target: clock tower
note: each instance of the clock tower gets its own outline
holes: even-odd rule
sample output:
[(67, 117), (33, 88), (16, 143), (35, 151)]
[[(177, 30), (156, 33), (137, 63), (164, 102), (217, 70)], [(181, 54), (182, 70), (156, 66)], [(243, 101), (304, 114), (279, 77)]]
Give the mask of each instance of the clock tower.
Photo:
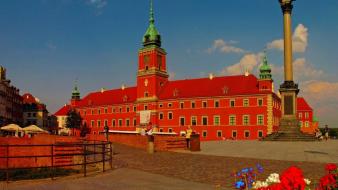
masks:
[(143, 47), (139, 49), (138, 55), (139, 59), (137, 77), (137, 102), (150, 102), (157, 101), (159, 92), (168, 80), (168, 76), (166, 65), (166, 54), (165, 50), (161, 46), (161, 37), (158, 31), (155, 26), (154, 21), (153, 3), (152, 0), (150, 2), (150, 12), (149, 25), (143, 37)]

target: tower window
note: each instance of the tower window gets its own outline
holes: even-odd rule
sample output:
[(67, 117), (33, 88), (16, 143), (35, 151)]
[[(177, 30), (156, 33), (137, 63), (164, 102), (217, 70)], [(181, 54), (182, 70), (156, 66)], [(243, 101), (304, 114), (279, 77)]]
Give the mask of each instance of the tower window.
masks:
[(191, 102), (191, 108), (195, 108), (195, 102)]
[(148, 92), (145, 92), (144, 95), (144, 97), (148, 97)]

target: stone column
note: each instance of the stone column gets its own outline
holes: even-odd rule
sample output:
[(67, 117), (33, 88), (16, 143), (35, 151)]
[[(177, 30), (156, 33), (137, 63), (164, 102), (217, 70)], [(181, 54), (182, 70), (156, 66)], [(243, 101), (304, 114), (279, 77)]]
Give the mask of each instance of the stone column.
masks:
[(291, 15), (293, 7), (292, 2), (295, 0), (279, 0), (283, 14), (284, 24), (284, 83), (280, 87), (280, 91), (282, 98), (282, 115), (280, 127), (280, 131), (285, 132), (291, 130), (299, 130), (297, 116), (296, 118), (297, 100), (297, 95), (299, 91), (298, 85), (294, 83), (293, 78), (293, 67), (292, 63), (293, 59), (292, 52), (292, 36)]

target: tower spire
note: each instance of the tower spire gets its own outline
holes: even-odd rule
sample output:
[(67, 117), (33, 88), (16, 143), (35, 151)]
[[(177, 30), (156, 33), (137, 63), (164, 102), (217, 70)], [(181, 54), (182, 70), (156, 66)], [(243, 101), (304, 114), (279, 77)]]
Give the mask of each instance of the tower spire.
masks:
[(148, 47), (150, 45), (154, 45), (158, 47), (162, 46), (161, 45), (161, 37), (158, 31), (155, 26), (154, 12), (153, 7), (153, 0), (150, 0), (150, 10), (149, 25), (146, 32), (143, 37), (143, 45), (144, 47)]
[(264, 49), (264, 53), (262, 57), (263, 57), (262, 62), (262, 66), (260, 68), (260, 75), (259, 73), (260, 79), (272, 79), (271, 70), (270, 66), (268, 65), (267, 54), (266, 56), (266, 52)]
[(155, 21), (154, 16), (153, 4), (153, 0), (150, 0), (150, 16), (149, 20), (150, 24), (154, 24)]
[(74, 85), (74, 87), (72, 93), (72, 100), (79, 100), (80, 98), (80, 92), (78, 88), (77, 82), (78, 82), (76, 78)]

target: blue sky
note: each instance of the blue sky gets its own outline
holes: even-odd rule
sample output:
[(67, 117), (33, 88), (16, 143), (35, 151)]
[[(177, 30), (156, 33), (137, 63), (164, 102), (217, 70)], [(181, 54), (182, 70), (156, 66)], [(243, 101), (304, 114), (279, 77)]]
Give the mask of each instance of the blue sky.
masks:
[[(2, 0), (0, 4), (0, 64), (8, 69), (7, 75), (14, 85), (21, 89), (21, 93), (30, 92), (47, 105), (50, 112), (54, 112), (69, 100), (74, 81), (77, 77), (82, 95), (103, 88), (118, 88), (123, 83), (129, 86), (134, 85), (137, 66), (137, 51), (141, 46), (142, 37), (147, 27), (149, 14), (149, 0), (33, 0), (29, 1), (13, 0)], [(256, 74), (263, 50), (267, 48), (267, 53), (270, 64), (273, 64), (276, 89), (281, 82), (282, 78), (283, 53), (280, 49), (282, 34), (282, 14), (277, 0), (257, 0), (253, 1), (243, 0), (230, 1), (218, 0), (154, 0), (155, 23), (162, 36), (162, 43), (168, 54), (167, 61), (171, 79), (204, 77), (211, 73), (218, 75), (242, 74), (246, 69)], [(338, 126), (336, 117), (338, 108), (338, 77), (335, 76), (338, 70), (338, 23), (338, 0), (322, 0), (320, 6), (317, 0), (298, 0), (294, 2), (293, 20), (294, 38), (297, 48), (294, 55), (295, 64), (295, 77), (301, 88), (300, 95), (305, 97), (313, 107), (322, 124), (326, 124)]]

